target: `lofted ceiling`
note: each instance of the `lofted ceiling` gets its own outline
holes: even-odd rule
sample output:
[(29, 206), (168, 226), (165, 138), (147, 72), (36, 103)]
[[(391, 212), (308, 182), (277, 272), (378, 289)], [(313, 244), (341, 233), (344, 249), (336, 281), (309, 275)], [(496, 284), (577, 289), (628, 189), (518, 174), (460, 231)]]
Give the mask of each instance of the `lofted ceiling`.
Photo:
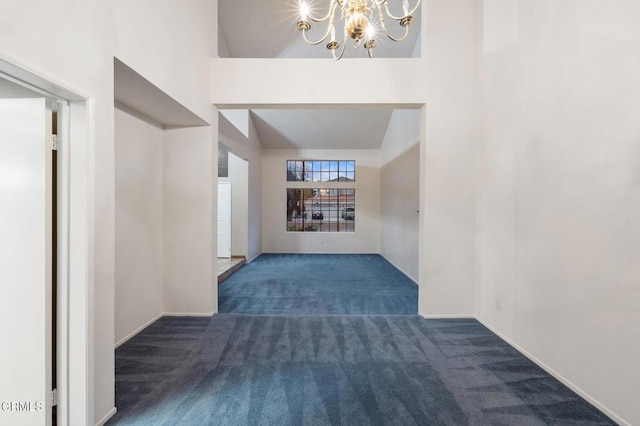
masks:
[(268, 149), (377, 149), (381, 146), (391, 115), (392, 109), (315, 109), (293, 110), (252, 110), (251, 115), (263, 148)]
[[(382, 142), (392, 113), (392, 109), (368, 108), (364, 105), (362, 109), (306, 109), (302, 110), (280, 109), (259, 109), (251, 111), (251, 117), (264, 149), (294, 148), (299, 149), (378, 149)], [(242, 58), (324, 58), (333, 62), (329, 51), (325, 48), (326, 42), (313, 46), (306, 44), (296, 26), (298, 19), (298, 0), (223, 0), (218, 3), (219, 57)], [(420, 10), (415, 13), (416, 19), (405, 42), (394, 43), (385, 37), (377, 37), (378, 44), (374, 52), (374, 58), (405, 58), (419, 56)], [(343, 60), (354, 58), (368, 58), (364, 48), (354, 49), (349, 42)], [(329, 0), (307, 0), (317, 15), (328, 9)], [(394, 22), (387, 22), (389, 30), (399, 36), (402, 29)], [(392, 12), (399, 12), (400, 0), (389, 0)], [(308, 38), (317, 38), (314, 30), (320, 32), (321, 28), (316, 24)]]

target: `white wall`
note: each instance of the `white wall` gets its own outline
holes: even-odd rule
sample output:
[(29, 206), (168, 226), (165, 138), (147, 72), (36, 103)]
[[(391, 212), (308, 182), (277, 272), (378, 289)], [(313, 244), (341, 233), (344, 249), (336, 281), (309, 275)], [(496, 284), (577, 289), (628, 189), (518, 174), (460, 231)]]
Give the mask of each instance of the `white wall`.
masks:
[(219, 140), (227, 146), (230, 152), (247, 161), (248, 172), (247, 215), (248, 226), (247, 233), (247, 260), (250, 261), (262, 253), (262, 168), (262, 149), (252, 120), (249, 115), (248, 138), (223, 116), (219, 113)]
[[(86, 93), (92, 98), (90, 113), (89, 179), (91, 203), (88, 209), (93, 214), (88, 220), (92, 229), (90, 250), (87, 256), (90, 272), (87, 278), (88, 292), (96, 309), (89, 312), (90, 336), (93, 344), (89, 349), (89, 402), (88, 423), (93, 424), (110, 414), (114, 406), (114, 349), (115, 213), (113, 57), (117, 56), (157, 86), (206, 120), (211, 118), (208, 88), (210, 79), (208, 62), (212, 52), (217, 52), (217, 34), (208, 17), (216, 15), (216, 0), (192, 0), (181, 2), (136, 1), (118, 0), (112, 2), (61, 0), (50, 1), (26, 0), (18, 2), (2, 2), (0, 17), (0, 55), (16, 63), (23, 64), (31, 70)], [(57, 42), (43, 43), (43, 28), (52, 28), (52, 22), (56, 28), (50, 34)]]
[(163, 235), (163, 131), (157, 124), (116, 108), (115, 113), (115, 240), (115, 343), (120, 343), (162, 313)]
[[(640, 2), (628, 0), (542, 1), (537, 2), (484, 0), (484, 53), (483, 58), (485, 139), (480, 153), (478, 222), (479, 238), (478, 270), (481, 287), (478, 312), (483, 321), (565, 379), (621, 423), (640, 424), (640, 326), (640, 280), (640, 178), (640, 83)], [(501, 310), (496, 309), (496, 299), (501, 300)]]
[(210, 121), (212, 114), (209, 98), (202, 91), (210, 87), (209, 63), (211, 57), (217, 56), (217, 27), (214, 23), (217, 15), (217, 1), (207, 0), (188, 0), (177, 3), (172, 1), (140, 0), (142, 1), (113, 0), (112, 13), (114, 17), (115, 30), (113, 34), (116, 48), (116, 57), (205, 120)]
[[(219, 108), (243, 108), (260, 106), (266, 108), (281, 105), (303, 105), (307, 106), (334, 105), (360, 106), (366, 104), (389, 106), (399, 104), (417, 107), (426, 102), (426, 72), (427, 60), (417, 58), (401, 58), (351, 59), (335, 61), (328, 58), (316, 59), (278, 59), (218, 58), (211, 61), (211, 70), (212, 82), (211, 92), (213, 103)], [(348, 78), (333, 78), (337, 76), (358, 75), (358, 85)], [(439, 3), (443, 0), (431, 0), (431, 2)], [(452, 7), (445, 4), (437, 7)]]
[(382, 255), (417, 283), (419, 278), (419, 223), (420, 175), (420, 110), (394, 110), (391, 117), (380, 151), (380, 225), (381, 231), (380, 246)]
[(229, 180), (232, 184), (232, 233), (231, 252), (232, 256), (247, 256), (248, 248), (248, 223), (249, 219), (248, 202), (249, 176), (248, 161), (242, 159), (229, 151)]
[[(263, 150), (263, 251), (269, 253), (380, 253), (380, 174), (378, 150), (271, 150)], [(356, 188), (356, 206), (355, 233), (304, 232), (287, 232), (286, 223), (286, 188)], [(356, 182), (348, 183), (286, 182), (286, 161), (295, 159), (318, 160), (356, 160)]]
[(210, 127), (195, 127), (180, 129), (165, 129), (164, 134), (164, 180), (163, 184), (164, 196), (164, 233), (163, 237), (164, 255), (164, 310), (165, 314), (200, 315), (210, 315), (217, 311), (217, 232), (215, 224), (217, 220), (217, 160), (217, 144)]
[(426, 119), (426, 143), (422, 150), (425, 176), (423, 182), (424, 221), (421, 235), (423, 247), (421, 258), (419, 313), (430, 316), (474, 315), (475, 271), (476, 148), (481, 137), (479, 122), (479, 70), (478, 66), (480, 17), (480, 3), (475, 0), (430, 0), (427, 4), (427, 39), (425, 52), (428, 62), (426, 74), (427, 94)]

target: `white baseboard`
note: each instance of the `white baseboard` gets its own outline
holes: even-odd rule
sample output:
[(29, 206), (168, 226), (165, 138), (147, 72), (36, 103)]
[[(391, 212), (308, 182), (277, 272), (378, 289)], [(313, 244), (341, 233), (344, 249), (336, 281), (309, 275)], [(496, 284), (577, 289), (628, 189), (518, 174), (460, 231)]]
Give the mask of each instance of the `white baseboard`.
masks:
[(420, 316), (425, 319), (476, 319), (476, 315), (466, 314), (429, 314), (419, 313), (419, 317)]
[(631, 426), (631, 424), (623, 419), (603, 405), (594, 398), (560, 374), (544, 363), (535, 357), (523, 348), (486, 323), (480, 318), (476, 316), (475, 318), (484, 326), (517, 350), (552, 376), (583, 398), (592, 405), (600, 410), (612, 420), (620, 425)]
[(126, 342), (139, 333), (144, 329), (159, 319), (163, 316), (163, 313), (161, 313), (156, 316), (139, 327), (135, 330), (119, 341), (115, 343), (115, 348), (117, 348)]
[(408, 278), (412, 281), (417, 285), (419, 286), (419, 282), (417, 281), (412, 277), (408, 275), (405, 271), (392, 261), (383, 254), (381, 253), (379, 253), (379, 255), (401, 272)]
[(161, 313), (144, 324), (119, 341), (115, 343), (114, 348), (118, 348), (120, 346), (125, 343), (139, 333), (144, 329), (156, 321), (163, 317), (211, 317), (217, 313), (215, 311), (210, 313)]
[(170, 312), (166, 312), (161, 315), (162, 318), (162, 316), (169, 317), (211, 317), (217, 313), (216, 311), (213, 311), (209, 313), (188, 313)]
[(102, 426), (107, 423), (108, 419), (109, 420), (116, 414), (117, 410), (114, 406), (101, 420), (96, 423), (96, 426)]

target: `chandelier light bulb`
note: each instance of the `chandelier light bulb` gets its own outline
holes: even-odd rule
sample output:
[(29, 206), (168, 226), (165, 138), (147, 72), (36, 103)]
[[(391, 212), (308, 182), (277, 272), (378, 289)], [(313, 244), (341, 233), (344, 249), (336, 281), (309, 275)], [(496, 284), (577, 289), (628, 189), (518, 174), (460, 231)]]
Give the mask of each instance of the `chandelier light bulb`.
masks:
[(305, 2), (301, 2), (300, 5), (300, 14), (303, 21), (307, 21), (306, 20), (309, 15), (310, 10), (309, 5)]
[(375, 36), (375, 28), (373, 25), (369, 24), (366, 29), (366, 35), (368, 40), (370, 40), (374, 38)]

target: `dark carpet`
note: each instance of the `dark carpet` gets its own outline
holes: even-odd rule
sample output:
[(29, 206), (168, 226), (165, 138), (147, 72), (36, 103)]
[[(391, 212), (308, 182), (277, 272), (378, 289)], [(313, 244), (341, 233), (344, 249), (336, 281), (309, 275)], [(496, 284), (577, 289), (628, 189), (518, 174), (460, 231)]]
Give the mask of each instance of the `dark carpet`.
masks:
[(118, 413), (108, 424), (113, 425), (609, 425), (613, 422), (474, 320), (426, 320), (416, 316), (272, 316), (226, 314), (207, 318), (162, 318), (116, 350), (116, 394)]
[(324, 254), (263, 254), (231, 276), (219, 286), (219, 313), (270, 314), (369, 315), (417, 315), (418, 288), (415, 283), (381, 256), (373, 254), (350, 254), (346, 255)]
[(118, 412), (109, 425), (508, 425), (613, 425), (608, 418), (474, 320), (426, 320), (417, 316), (417, 286), (379, 255), (262, 255), (222, 283), (219, 288), (220, 314), (210, 318), (162, 318), (116, 350), (116, 400)]

